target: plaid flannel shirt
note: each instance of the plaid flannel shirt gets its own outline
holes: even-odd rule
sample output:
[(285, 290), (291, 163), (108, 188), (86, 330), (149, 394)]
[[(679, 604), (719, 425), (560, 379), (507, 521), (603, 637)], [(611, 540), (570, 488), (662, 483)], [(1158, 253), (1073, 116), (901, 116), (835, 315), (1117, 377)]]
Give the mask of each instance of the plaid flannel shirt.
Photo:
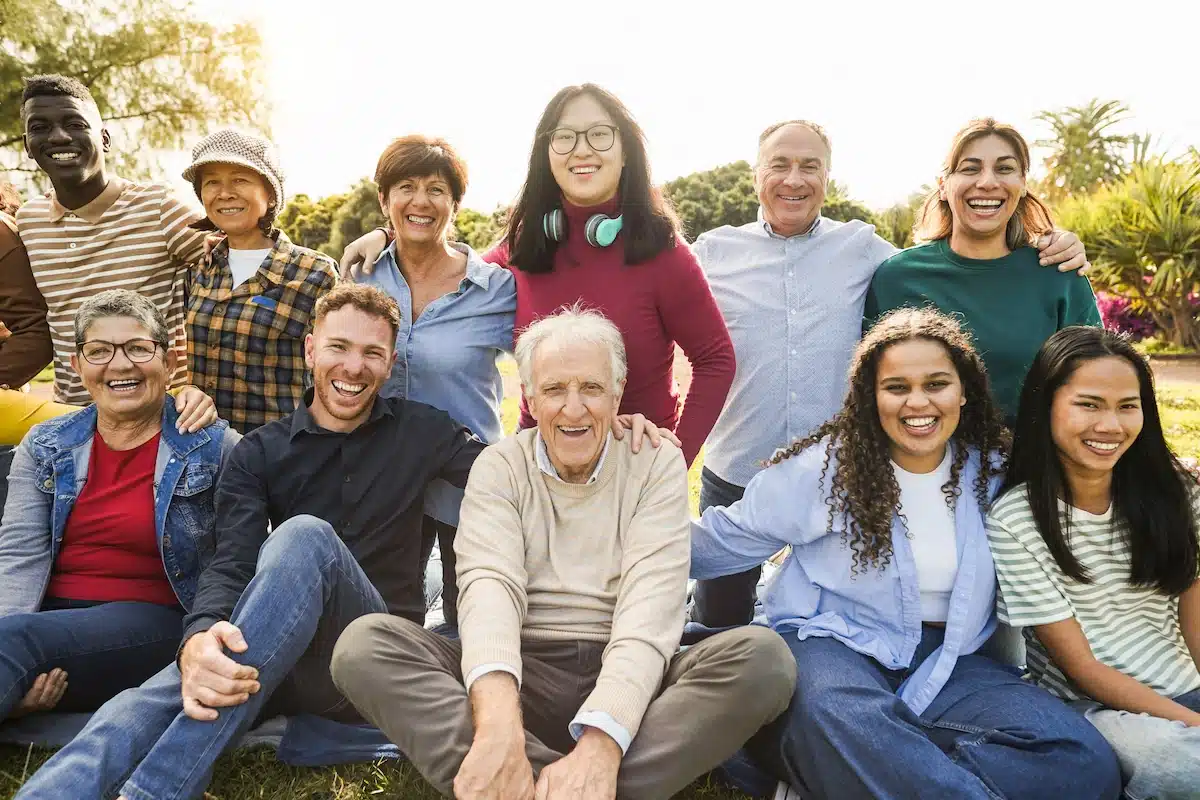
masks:
[(218, 413), (242, 434), (291, 413), (303, 400), (304, 391), (311, 380), (304, 361), (304, 337), (310, 330), (316, 301), (337, 282), (337, 266), (330, 257), (293, 244), (283, 232), (276, 233), (274, 248), (253, 276), (235, 288), (228, 262), (228, 242), (220, 242), (191, 278), (187, 301), (187, 344), (191, 381), (214, 399)]

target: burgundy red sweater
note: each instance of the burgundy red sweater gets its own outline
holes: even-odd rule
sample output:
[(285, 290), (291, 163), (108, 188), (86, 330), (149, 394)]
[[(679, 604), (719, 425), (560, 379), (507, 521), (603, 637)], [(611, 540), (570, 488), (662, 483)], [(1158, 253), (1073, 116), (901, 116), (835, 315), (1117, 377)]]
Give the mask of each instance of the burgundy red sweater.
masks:
[[(628, 375), (620, 413), (641, 413), (658, 426), (675, 431), (688, 464), (696, 457), (721, 411), (735, 373), (734, 352), (727, 328), (698, 262), (682, 239), (649, 261), (634, 265), (625, 265), (623, 236), (604, 249), (586, 243), (583, 233), (587, 219), (594, 213), (616, 214), (614, 202), (586, 209), (564, 204), (568, 220), (568, 239), (557, 247), (552, 272), (532, 274), (513, 268), (517, 291), (515, 330), (518, 336), (533, 321), (580, 300), (606, 315), (622, 333), (627, 353)], [(673, 374), (674, 351), (677, 342), (692, 365), (693, 373), (684, 408), (681, 404)], [(507, 249), (503, 243), (484, 256), (487, 261), (508, 266)], [(522, 399), (521, 429), (535, 425)]]

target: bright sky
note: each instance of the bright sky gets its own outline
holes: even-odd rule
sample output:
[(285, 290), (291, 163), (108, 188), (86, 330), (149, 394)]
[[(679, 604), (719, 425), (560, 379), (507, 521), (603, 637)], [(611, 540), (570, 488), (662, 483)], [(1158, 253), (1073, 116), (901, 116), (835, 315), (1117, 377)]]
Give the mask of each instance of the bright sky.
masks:
[[(416, 132), (444, 136), (465, 156), (472, 177), (465, 205), (485, 211), (512, 199), (523, 177), (534, 127), (545, 103), (563, 85), (593, 80), (620, 96), (646, 131), (657, 182), (754, 155), (758, 131), (779, 118), (805, 117), (825, 125), (834, 143), (832, 176), (871, 207), (887, 206), (932, 180), (954, 132), (971, 117), (989, 114), (1018, 126), (1031, 141), (1045, 133), (1031, 119), (1039, 110), (1083, 103), (1093, 97), (1123, 100), (1135, 113), (1128, 131), (1154, 132), (1172, 150), (1200, 143), (1196, 58), (1200, 4), (1178, 0), (1035, 0), (972, 4), (956, 0), (806, 2), (601, 0), (550, 3), (386, 0), (193, 0), (197, 13), (215, 21), (250, 19), (263, 31), (268, 59), (273, 131), (288, 177), (287, 192), (324, 196), (372, 174), (379, 151), (395, 136)], [(181, 170), (186, 158), (171, 158), (172, 172)]]

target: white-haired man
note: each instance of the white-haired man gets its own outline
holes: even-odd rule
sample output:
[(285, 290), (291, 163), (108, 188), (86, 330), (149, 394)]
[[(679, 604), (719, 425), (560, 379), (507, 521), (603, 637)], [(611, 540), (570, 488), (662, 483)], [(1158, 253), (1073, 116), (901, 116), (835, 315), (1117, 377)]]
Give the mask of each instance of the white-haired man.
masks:
[(669, 443), (634, 454), (628, 442), (612, 439), (608, 424), (624, 387), (625, 357), (620, 331), (599, 313), (570, 308), (529, 326), (515, 347), (523, 388), (537, 425), (486, 449), (471, 471), (456, 541), (461, 643), (441, 638), (399, 617), (373, 614), (354, 623), (339, 639), (332, 665), (333, 680), (362, 713), (385, 732), (439, 791), (461, 798), (525, 799), (538, 798), (661, 798), (671, 796), (736, 751), (750, 735), (785, 710), (795, 685), (794, 663), (778, 635), (760, 626), (726, 632), (677, 655), (684, 614), (689, 547), (687, 470), (677, 448)]

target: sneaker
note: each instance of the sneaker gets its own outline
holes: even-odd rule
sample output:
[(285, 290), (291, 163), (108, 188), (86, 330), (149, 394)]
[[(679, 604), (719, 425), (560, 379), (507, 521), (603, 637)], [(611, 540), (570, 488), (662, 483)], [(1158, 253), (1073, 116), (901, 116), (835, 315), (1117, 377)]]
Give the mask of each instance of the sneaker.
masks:
[(802, 795), (798, 790), (783, 782), (779, 782), (773, 796), (773, 800), (804, 800)]

